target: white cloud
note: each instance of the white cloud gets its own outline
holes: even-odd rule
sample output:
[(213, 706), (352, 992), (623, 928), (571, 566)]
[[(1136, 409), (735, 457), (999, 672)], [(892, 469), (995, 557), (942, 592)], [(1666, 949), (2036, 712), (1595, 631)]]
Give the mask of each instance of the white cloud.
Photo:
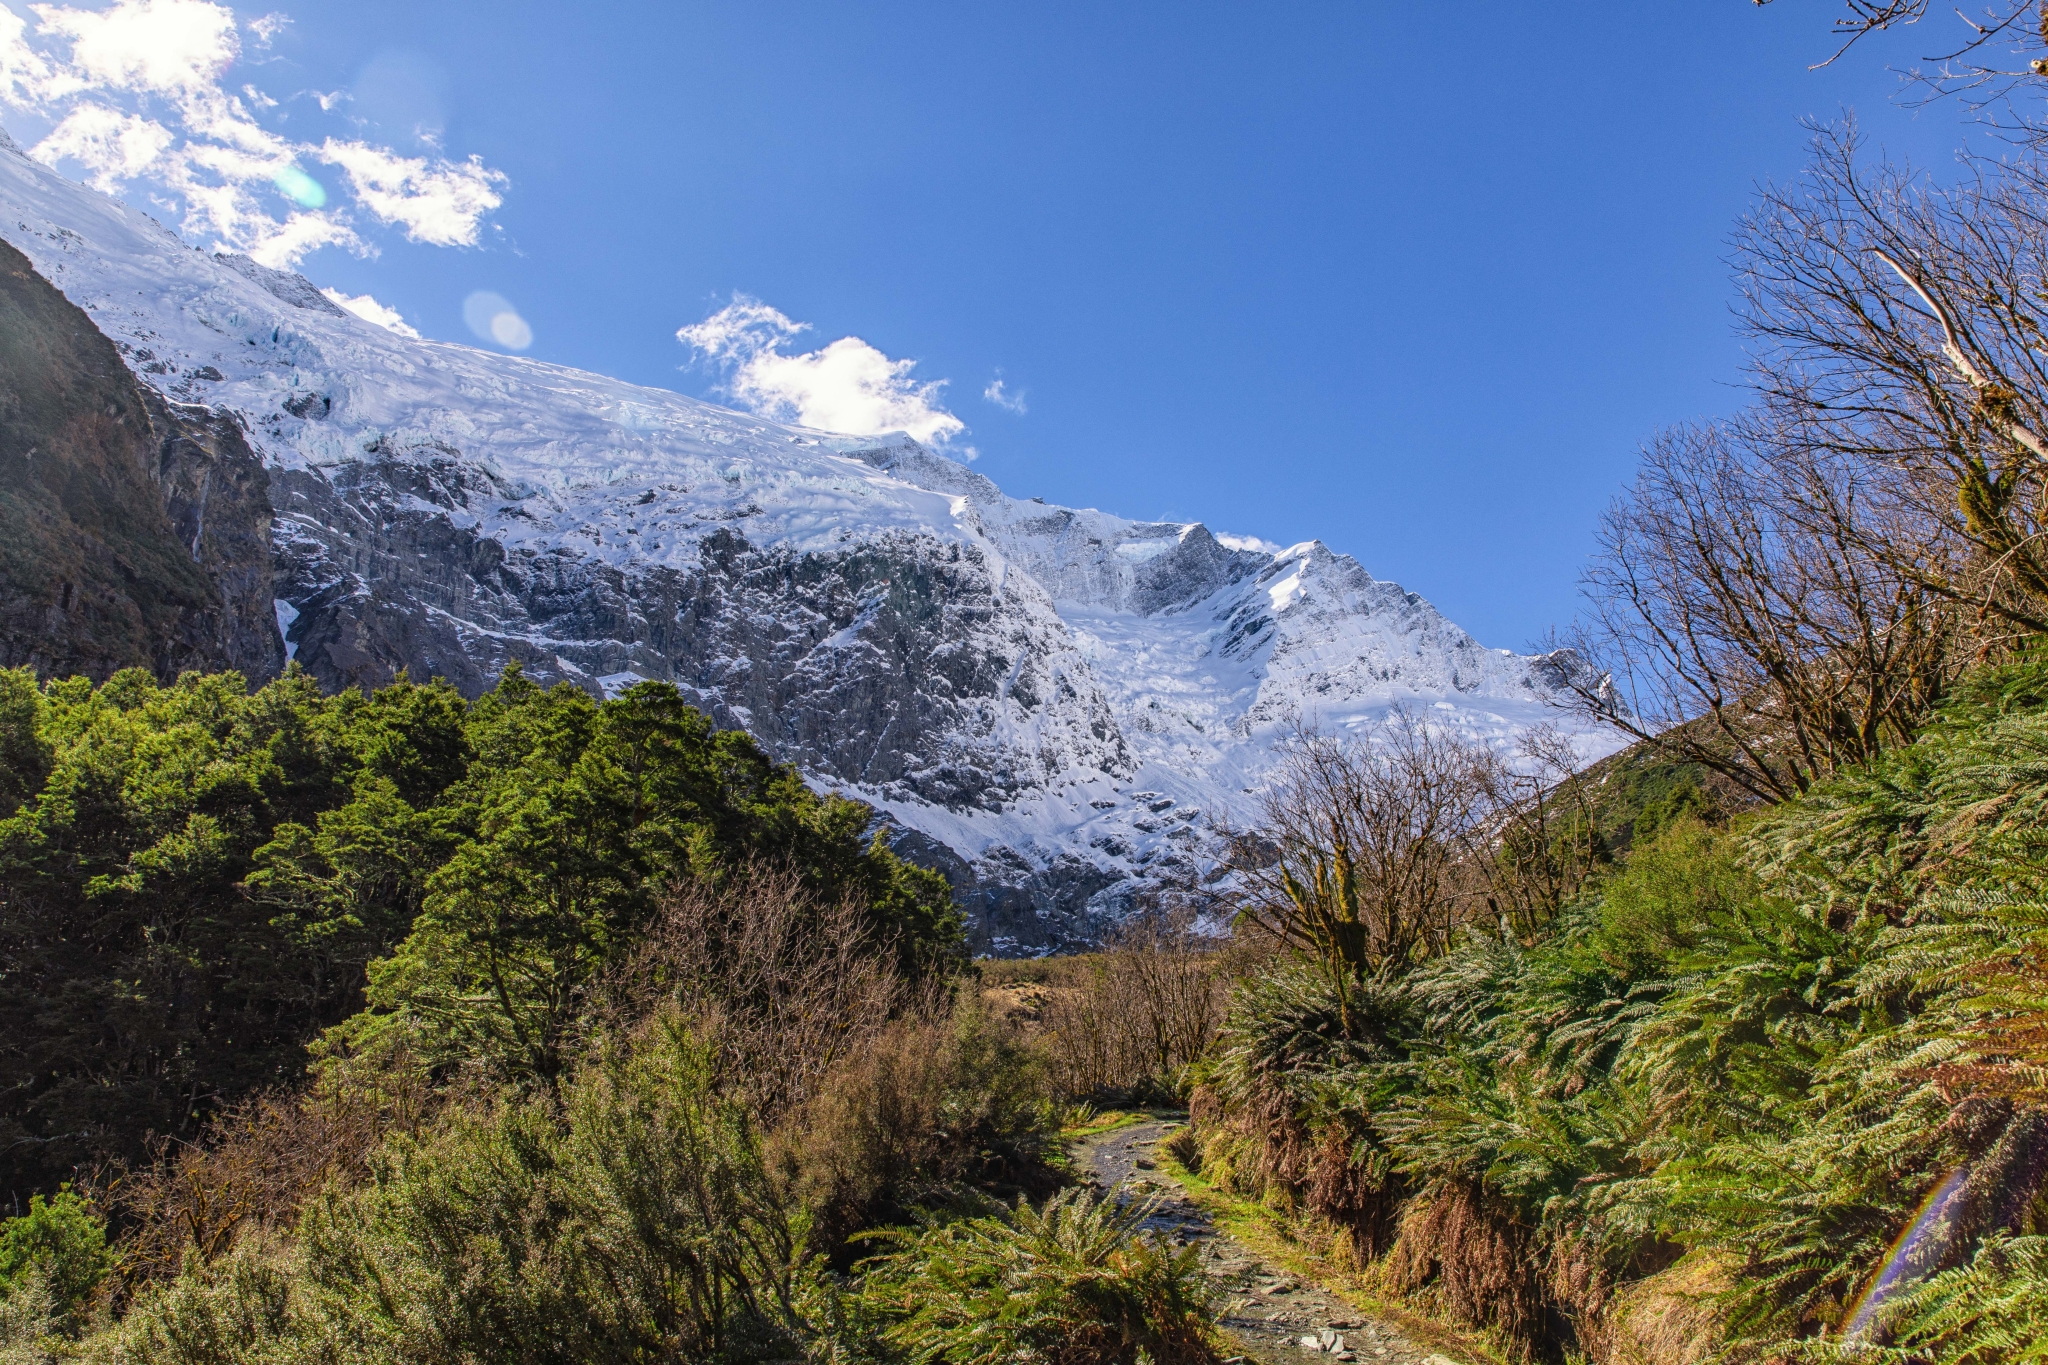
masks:
[[(265, 14), (239, 27), (233, 10), (210, 0), (118, 0), (100, 10), (36, 3), (33, 40), (22, 18), (0, 2), (0, 102), (44, 119), (49, 130), (30, 152), (45, 163), (78, 167), (97, 188), (117, 193), (137, 183), (182, 214), (185, 234), (278, 266), (290, 266), (318, 246), (337, 245), (364, 255), (375, 250), (355, 229), (359, 213), (397, 227), (413, 241), (446, 246), (476, 245), (484, 218), (501, 204), (505, 176), (472, 159), (412, 158), (360, 140), (293, 141), (259, 123), (279, 102), (249, 83), (232, 92), (225, 83), (242, 50), (243, 27), (258, 47), (267, 45), (290, 20), (282, 14)], [(339, 167), (353, 198), (348, 203), (300, 167), (322, 162)], [(318, 96), (323, 113), (333, 108), (337, 97)]]
[(1246, 550), (1269, 554), (1278, 554), (1281, 548), (1278, 544), (1258, 537), (1220, 533), (1213, 533), (1218, 543), (1228, 549), (1242, 551)]
[(191, 96), (218, 89), (218, 78), (240, 53), (233, 11), (205, 0), (122, 0), (102, 11), (70, 9), (46, 4), (31, 5), (42, 33), (71, 39), (68, 79), (81, 80), (98, 87)]
[(324, 288), (320, 292), (334, 303), (358, 317), (405, 337), (419, 339), (421, 334), (405, 322), (398, 310), (383, 305), (370, 294), (349, 296), (336, 289)]
[(360, 202), (381, 219), (403, 226), (409, 238), (437, 246), (475, 245), (483, 217), (503, 202), (497, 188), (505, 183), (505, 175), (487, 168), (474, 156), (464, 163), (403, 157), (363, 142), (343, 142), (329, 138), (318, 151), (319, 158), (344, 169)]
[(1007, 387), (998, 370), (997, 375), (983, 391), (983, 398), (998, 407), (1020, 416), (1027, 412), (1026, 396), (1022, 391), (1010, 392)]
[(751, 297), (736, 294), (731, 304), (698, 323), (678, 329), (677, 337), (706, 361), (731, 368), (726, 394), (749, 411), (821, 430), (864, 436), (903, 430), (918, 440), (942, 445), (966, 429), (965, 423), (938, 404), (944, 380), (919, 383), (909, 377), (917, 362), (892, 359), (859, 337), (843, 337), (815, 351), (787, 355), (783, 344), (810, 327)]
[(360, 246), (360, 240), (353, 231), (320, 213), (294, 213), (252, 243), (247, 254), (258, 263), (274, 269), (289, 269), (307, 253), (322, 246), (335, 245), (351, 248)]
[(732, 303), (698, 323), (679, 329), (678, 338), (713, 362), (745, 362), (762, 352), (779, 348), (781, 343), (810, 328), (809, 324), (795, 322), (775, 308), (745, 295), (735, 294)]
[(76, 105), (60, 124), (37, 145), (36, 154), (46, 159), (70, 158), (86, 168), (90, 184), (108, 193), (147, 170), (175, 140), (175, 135), (154, 121), (89, 102)]
[(25, 22), (4, 5), (0, 3), (0, 102), (23, 108), (38, 98), (37, 92), (46, 86), (52, 75), (49, 63), (24, 40)]

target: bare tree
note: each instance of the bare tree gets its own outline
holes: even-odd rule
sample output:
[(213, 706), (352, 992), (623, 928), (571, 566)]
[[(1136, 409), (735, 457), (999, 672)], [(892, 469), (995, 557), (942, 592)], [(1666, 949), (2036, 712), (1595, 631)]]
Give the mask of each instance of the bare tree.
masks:
[[(1996, 0), (1974, 15), (1957, 6), (1952, 12), (1961, 25), (1934, 40), (1940, 51), (1923, 59), (1935, 64), (1916, 75), (1943, 90), (1967, 92), (2004, 91), (2022, 76), (2043, 74), (2044, 63), (2026, 57), (2048, 40), (2048, 9), (2043, 9), (2039, 29), (2025, 22), (2037, 11), (2033, 0)], [(1881, 32), (1915, 26), (1931, 12), (1931, 0), (1840, 0), (1840, 12), (1832, 30), (1839, 42), (1831, 56), (1815, 66), (1828, 66), (1863, 40)], [(1752, 0), (1759, 7), (1775, 0)]]
[(1595, 695), (1583, 678), (1572, 680), (1585, 706), (1628, 734), (1719, 772), (1759, 799), (1783, 799), (1842, 764), (1871, 758), (1883, 745), (1909, 738), (1952, 671), (1955, 611), (1899, 563), (1886, 532), (1908, 545), (1925, 518), (1864, 514), (1864, 473), (1855, 462), (1760, 438), (1739, 426), (1678, 429), (1665, 433), (1646, 451), (1636, 484), (1603, 516), (1598, 555), (1586, 578), (1590, 611), (1576, 646), (1602, 665), (1607, 691)]
[(1196, 929), (1189, 915), (1143, 914), (1122, 925), (1101, 952), (1050, 963), (1043, 1016), (1045, 1049), (1056, 1089), (1068, 1096), (1133, 1094), (1153, 1089), (1172, 1093), (1183, 1069), (1206, 1053), (1224, 1014), (1230, 982), (1243, 957), (1231, 944)]
[(1579, 893), (1601, 854), (1594, 809), (1570, 738), (1553, 727), (1538, 727), (1505, 749), (1462, 737), (1398, 708), (1378, 724), (1350, 738), (1300, 731), (1279, 777), (1268, 790), (1258, 827), (1233, 835), (1233, 880), (1244, 921), (1319, 963), (1337, 984), (1397, 972), (1446, 949), (1459, 929), (1471, 925), (1529, 940)]
[(731, 1082), (761, 1113), (778, 1114), (803, 1104), (844, 1056), (880, 1031), (906, 1001), (889, 944), (877, 942), (857, 900), (820, 901), (787, 869), (754, 865), (718, 889), (696, 882), (683, 883), (666, 896), (643, 947), (610, 984), (615, 1014), (644, 1018), (662, 1002), (672, 1001), (706, 1025), (719, 1047)]
[(1971, 168), (1960, 183), (1938, 187), (1897, 167), (1860, 165), (1853, 127), (1820, 131), (1809, 171), (1793, 185), (1767, 188), (1734, 242), (1758, 403), (1730, 422), (1666, 433), (1648, 449), (1636, 486), (1606, 516), (1599, 559), (1587, 579), (1593, 617), (1579, 644), (1621, 680), (1625, 708), (1582, 692), (1582, 701), (1622, 728), (1716, 769), (1762, 799), (1777, 799), (1911, 736), (1957, 672), (2048, 628), (2048, 177), (2038, 158)]
[(1758, 343), (1754, 379), (1772, 439), (1791, 455), (1854, 462), (1870, 508), (1902, 522), (1903, 537), (1876, 537), (1897, 570), (1929, 591), (1978, 611), (1987, 621), (2032, 633), (2048, 627), (2048, 545), (2043, 542), (2043, 474), (2048, 471), (2048, 309), (2041, 290), (2048, 261), (2048, 185), (2038, 160), (1978, 167), (1958, 185), (1935, 186), (1897, 166), (1860, 166), (1853, 126), (1820, 131), (1807, 173), (1791, 186), (1769, 188), (1736, 235), (1745, 328)]
[(1459, 865), (1488, 821), (1487, 776), (1481, 752), (1399, 708), (1352, 742), (1307, 730), (1298, 731), (1277, 781), (1268, 790), (1257, 829), (1233, 836), (1232, 867), (1238, 877), (1243, 915), (1279, 939), (1310, 954), (1336, 978), (1349, 979), (1401, 969), (1446, 947), (1459, 918), (1459, 903), (1472, 893)]
[(1568, 736), (1551, 726), (1541, 726), (1523, 735), (1508, 754), (1489, 749), (1475, 753), (1474, 766), (1480, 778), (1484, 818), (1475, 826), (1463, 860), (1482, 886), (1489, 920), (1504, 932), (1528, 940), (1579, 894), (1601, 854), (1595, 811), (1587, 783), (1578, 769), (1579, 758)]

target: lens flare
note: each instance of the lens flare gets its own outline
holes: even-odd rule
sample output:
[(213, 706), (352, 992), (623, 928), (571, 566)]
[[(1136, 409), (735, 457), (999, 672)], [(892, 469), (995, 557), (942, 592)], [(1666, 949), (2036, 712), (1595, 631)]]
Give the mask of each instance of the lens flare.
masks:
[(516, 312), (505, 311), (494, 315), (489, 324), (492, 337), (501, 345), (514, 350), (522, 350), (531, 345), (533, 338), (532, 327)]
[(1844, 1341), (1855, 1342), (1867, 1333), (1890, 1298), (1903, 1289), (1908, 1288), (1925, 1274), (1924, 1254), (1937, 1248), (1946, 1239), (1955, 1205), (1963, 1192), (1971, 1169), (1965, 1165), (1953, 1172), (1926, 1197), (1916, 1214), (1893, 1245), (1884, 1263), (1857, 1300), (1844, 1333)]
[(508, 300), (492, 291), (475, 291), (464, 300), (463, 311), (465, 323), (481, 339), (492, 342), (509, 350), (525, 350), (534, 340), (532, 328)]
[(327, 192), (321, 183), (295, 165), (288, 165), (273, 177), (274, 186), (288, 199), (305, 209), (319, 209), (327, 203)]

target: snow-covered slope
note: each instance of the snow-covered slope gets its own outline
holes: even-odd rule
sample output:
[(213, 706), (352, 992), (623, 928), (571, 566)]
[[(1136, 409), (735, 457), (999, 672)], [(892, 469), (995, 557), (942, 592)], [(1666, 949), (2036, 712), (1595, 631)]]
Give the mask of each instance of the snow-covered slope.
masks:
[(531, 360), (399, 336), (335, 308), (301, 278), (195, 250), (149, 218), (33, 162), (0, 145), (0, 233), (93, 318), (143, 379), (173, 399), (234, 413), (271, 471), (279, 621), (290, 653), (330, 685), (383, 682), (403, 667), (479, 691), (509, 662), (601, 691), (644, 678), (671, 679), (725, 723), (742, 725), (817, 781), (873, 801), (905, 829), (901, 846), (955, 876), (986, 947), (1036, 949), (1089, 933), (1147, 886), (1197, 876), (1211, 825), (1244, 809), (1290, 723), (1353, 726), (1400, 702), (1427, 707), (1442, 723), (1496, 738), (1548, 719), (1546, 661), (1483, 648), (1422, 600), (1313, 542), (1283, 550), (1181, 524), (1145, 523), (1006, 497), (988, 480), (908, 440), (838, 437)]

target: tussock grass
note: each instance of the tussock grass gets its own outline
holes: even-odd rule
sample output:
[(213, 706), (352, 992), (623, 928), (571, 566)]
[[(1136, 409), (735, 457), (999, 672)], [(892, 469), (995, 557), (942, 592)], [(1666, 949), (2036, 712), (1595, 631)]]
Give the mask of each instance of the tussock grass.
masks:
[(887, 1322), (881, 1335), (919, 1365), (1020, 1365), (1024, 1362), (1064, 1365), (1208, 1365), (1218, 1359), (1211, 1325), (1212, 1307), (1195, 1248), (1175, 1249), (1161, 1237), (1139, 1232), (1154, 1205), (1070, 1188), (1034, 1207), (1024, 1200), (1003, 1213), (870, 1235), (890, 1251), (864, 1265), (863, 1299)]

